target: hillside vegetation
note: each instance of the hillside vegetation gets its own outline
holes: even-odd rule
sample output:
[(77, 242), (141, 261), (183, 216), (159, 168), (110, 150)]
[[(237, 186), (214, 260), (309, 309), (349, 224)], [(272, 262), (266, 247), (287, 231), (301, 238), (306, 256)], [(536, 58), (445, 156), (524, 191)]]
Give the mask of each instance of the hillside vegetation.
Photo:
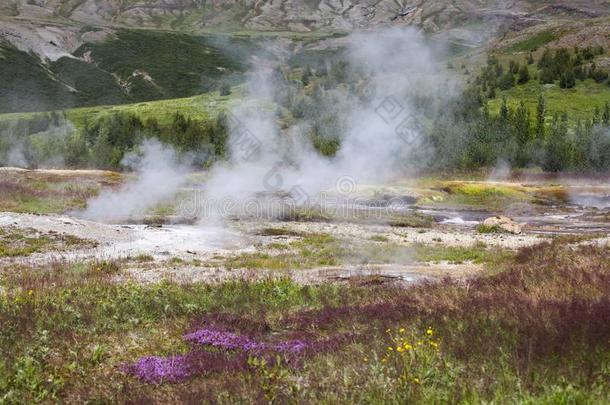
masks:
[(0, 43), (0, 112), (43, 111), (75, 107), (126, 103), (191, 96), (218, 89), (221, 83), (237, 84), (243, 80), (243, 74), (248, 68), (249, 55), (256, 52), (257, 45), (249, 39), (213, 36), (194, 36), (175, 33), (127, 30), (122, 30), (102, 41), (94, 44), (84, 44), (74, 53), (75, 57), (66, 56), (54, 61), (42, 61), (36, 55), (18, 50), (9, 45)]

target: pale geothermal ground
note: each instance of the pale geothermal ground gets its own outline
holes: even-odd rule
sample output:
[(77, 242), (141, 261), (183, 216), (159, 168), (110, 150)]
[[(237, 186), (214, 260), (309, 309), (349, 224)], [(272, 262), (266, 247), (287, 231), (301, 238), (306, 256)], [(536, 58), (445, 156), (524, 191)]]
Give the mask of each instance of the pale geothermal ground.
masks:
[[(399, 181), (388, 186), (361, 186), (334, 207), (323, 209), (319, 207), (296, 208), (278, 218), (230, 214), (214, 221), (180, 214), (182, 200), (205, 189), (205, 175), (195, 173), (175, 197), (147, 211), (113, 223), (79, 218), (87, 200), (104, 190), (112, 190), (126, 180), (124, 175), (99, 171), (43, 170), (37, 171), (5, 168), (1, 169), (0, 225), (0, 267), (25, 266), (32, 268), (56, 264), (121, 262), (121, 271), (115, 277), (117, 282), (132, 280), (145, 283), (169, 279), (181, 282), (216, 282), (238, 277), (252, 279), (271, 277), (289, 277), (301, 283), (346, 282), (410, 283), (422, 279), (465, 278), (492, 268), (494, 262), (522, 247), (535, 245), (556, 238), (568, 239), (572, 244), (587, 243), (609, 244), (610, 239), (610, 187), (602, 180), (520, 178), (510, 181), (420, 179)], [(500, 214), (506, 215), (523, 229), (519, 235), (480, 225), (484, 219)], [(338, 215), (338, 206), (350, 206)], [(398, 200), (402, 204), (389, 209)]]

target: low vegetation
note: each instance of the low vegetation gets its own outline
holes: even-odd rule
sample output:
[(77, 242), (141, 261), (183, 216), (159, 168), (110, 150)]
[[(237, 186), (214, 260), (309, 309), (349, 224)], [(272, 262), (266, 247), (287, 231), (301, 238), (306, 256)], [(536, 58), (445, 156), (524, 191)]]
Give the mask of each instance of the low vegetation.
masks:
[(150, 285), (111, 282), (113, 271), (97, 271), (94, 266), (58, 264), (43, 269), (13, 268), (2, 273), (0, 295), (0, 397), (4, 403), (73, 401), (162, 402), (172, 399), (232, 402), (238, 398), (251, 402), (407, 402), (414, 403), (507, 401), (545, 403), (608, 403), (610, 348), (608, 344), (610, 249), (585, 245), (571, 250), (557, 242), (520, 250), (515, 258), (506, 258), (494, 276), (481, 276), (466, 283), (449, 281), (402, 289), (386, 286), (299, 286), (286, 280), (226, 283), (221, 285), (159, 283)]
[(441, 203), (446, 204), (451, 204), (477, 206), (481, 206), (492, 209), (505, 207), (513, 203), (525, 202), (529, 200), (530, 196), (528, 190), (516, 184), (512, 185), (504, 185), (484, 183), (454, 181), (456, 182), (443, 182), (441, 190), (448, 194)]
[(340, 258), (344, 256), (346, 251), (341, 242), (335, 238), (327, 234), (310, 234), (286, 244), (289, 251), (281, 249), (281, 254), (274, 254), (258, 252), (254, 253), (244, 253), (226, 260), (224, 265), (228, 268), (242, 268), (259, 269), (282, 270), (297, 269), (336, 265), (340, 262)]
[(404, 245), (390, 242), (388, 237), (383, 235), (374, 235), (367, 241), (345, 240), (326, 234), (298, 234), (275, 230), (266, 234), (272, 236), (289, 235), (298, 239), (285, 242), (274, 242), (266, 247), (273, 249), (272, 252), (243, 253), (228, 259), (222, 264), (229, 269), (235, 268), (262, 269), (284, 271), (295, 269), (304, 269), (329, 266), (390, 264), (407, 265), (423, 262), (447, 262), (453, 264), (461, 264), (467, 262), (478, 264), (483, 263), (500, 262), (513, 254), (509, 251), (497, 248), (491, 248), (483, 243), (465, 247), (453, 247), (418, 244)]
[(479, 224), (476, 228), (477, 232), (484, 234), (499, 233), (503, 233), (504, 231), (497, 225), (492, 225)]
[(0, 258), (7, 257), (28, 256), (35, 253), (54, 251), (60, 252), (78, 248), (95, 247), (97, 243), (69, 235), (59, 234), (53, 232), (45, 233), (36, 232), (35, 230), (22, 230), (11, 227), (0, 228)]
[[(7, 44), (0, 45), (0, 103), (0, 112), (47, 111), (78, 107), (129, 103), (183, 97), (219, 90), (217, 83), (222, 80), (232, 85), (242, 82), (248, 66), (246, 54), (250, 54), (258, 49), (256, 42), (248, 37), (231, 37), (210, 35), (192, 35), (150, 30), (120, 30), (100, 42), (84, 44), (70, 56), (62, 57), (55, 61), (42, 61), (34, 54), (21, 51)], [(85, 55), (96, 63), (90, 63), (80, 59)]]
[(1, 172), (2, 176), (0, 180), (0, 211), (43, 214), (56, 213), (62, 213), (72, 210), (85, 208), (87, 200), (96, 195), (102, 187), (110, 187), (115, 186), (121, 182), (122, 176), (116, 173), (104, 172), (81, 173), (75, 172), (69, 175), (61, 172), (10, 171), (6, 169)]

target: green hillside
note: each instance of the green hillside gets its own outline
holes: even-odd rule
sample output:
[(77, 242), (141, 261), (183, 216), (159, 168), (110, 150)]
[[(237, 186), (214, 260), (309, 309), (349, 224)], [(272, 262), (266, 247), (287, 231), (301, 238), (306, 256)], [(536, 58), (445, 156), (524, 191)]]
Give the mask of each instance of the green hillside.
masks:
[(573, 89), (561, 89), (557, 84), (545, 85), (535, 81), (531, 81), (523, 85), (518, 85), (509, 90), (500, 92), (499, 96), (489, 102), (490, 114), (498, 115), (502, 104), (502, 97), (506, 97), (507, 103), (511, 108), (517, 108), (522, 100), (531, 113), (532, 119), (535, 115), (539, 96), (543, 95), (546, 102), (547, 110), (551, 112), (566, 112), (571, 121), (590, 118), (597, 108), (602, 109), (606, 103), (610, 103), (610, 87), (604, 83), (600, 84), (588, 79), (577, 84)]
[[(232, 95), (221, 97), (217, 91), (191, 97), (145, 102), (132, 104), (85, 107), (67, 110), (65, 115), (78, 127), (82, 127), (86, 119), (92, 122), (104, 116), (112, 115), (117, 113), (134, 114), (143, 121), (152, 118), (156, 119), (161, 126), (170, 125), (174, 115), (179, 112), (186, 117), (199, 120), (214, 120), (221, 111), (226, 111), (234, 100), (240, 97), (244, 93), (242, 88), (238, 87), (233, 89)], [(10, 114), (8, 115), (0, 115), (0, 121), (3, 117), (20, 116)]]
[(522, 102), (530, 112), (530, 117), (534, 119), (540, 96), (544, 98), (547, 116), (557, 113), (566, 113), (570, 122), (591, 119), (596, 110), (601, 111), (610, 100), (610, 73), (604, 64), (608, 57), (608, 50), (601, 47), (595, 48), (536, 48), (540, 43), (540, 37), (532, 37), (525, 48), (518, 44), (520, 49), (527, 49), (529, 52), (512, 52), (508, 49), (492, 54), (473, 83), (487, 101), (489, 110), (492, 115), (498, 115), (505, 98), (508, 108), (515, 110)]
[[(233, 38), (215, 35), (193, 36), (184, 34), (138, 30), (122, 30), (100, 43), (83, 45), (75, 53), (76, 57), (63, 57), (55, 61), (42, 61), (35, 55), (21, 51), (5, 43), (0, 43), (0, 112), (43, 111), (62, 109), (80, 106), (129, 103), (154, 100), (187, 97), (214, 90), (223, 82), (237, 84), (243, 81), (243, 74), (248, 68), (248, 57), (258, 49), (255, 41), (245, 37)], [(88, 63), (83, 60), (84, 55), (93, 59), (94, 63)]]
[(74, 95), (66, 86), (62, 85), (53, 71), (42, 63), (36, 56), (18, 50), (0, 42), (0, 112), (25, 111), (43, 111), (53, 109), (64, 108), (71, 105)]

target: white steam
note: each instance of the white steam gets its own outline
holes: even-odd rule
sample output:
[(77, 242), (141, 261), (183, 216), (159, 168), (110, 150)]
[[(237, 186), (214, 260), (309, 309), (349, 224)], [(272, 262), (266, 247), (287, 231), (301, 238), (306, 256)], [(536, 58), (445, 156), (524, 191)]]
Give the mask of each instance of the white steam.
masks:
[(294, 196), (295, 191), (310, 199), (323, 191), (338, 188), (342, 179), (349, 179), (353, 184), (382, 183), (402, 174), (414, 165), (409, 157), (415, 156), (421, 159), (425, 152), (421, 140), (423, 120), (414, 112), (417, 99), (444, 91), (444, 97), (450, 94), (449, 78), (446, 73), (438, 70), (442, 64), (437, 61), (436, 52), (415, 29), (394, 29), (356, 34), (349, 36), (347, 54), (350, 67), (364, 73), (365, 82), (355, 85), (366, 89), (364, 98), (350, 86), (340, 85), (330, 90), (321, 89), (325, 100), (333, 100), (329, 105), (339, 106), (345, 117), (336, 117), (332, 125), (346, 117), (347, 128), (340, 128), (341, 147), (334, 158), (323, 157), (316, 151), (307, 135), (308, 123), (299, 122), (286, 129), (279, 129), (274, 109), (265, 106), (273, 104), (266, 100), (274, 93), (273, 66), (260, 67), (251, 77), (251, 97), (233, 109), (229, 143), (230, 157), (228, 162), (213, 169), (211, 179), (206, 185), (206, 198), (217, 201), (229, 198), (239, 203), (272, 192), (290, 193), (299, 203), (303, 196)]
[(77, 140), (78, 134), (73, 124), (67, 120), (62, 118), (50, 124), (46, 130), (27, 135), (19, 134), (19, 130), (11, 126), (2, 134), (3, 139), (0, 140), (0, 149), (5, 150), (4, 154), (0, 154), (0, 165), (28, 168), (28, 167), (45, 168), (65, 167), (64, 157)]
[(504, 181), (508, 180), (511, 174), (512, 168), (508, 160), (503, 159), (499, 159), (489, 175), (488, 181), (496, 182), (500, 181)]
[[(442, 65), (437, 59), (438, 49), (434, 49), (416, 29), (395, 29), (355, 34), (349, 37), (346, 53), (349, 66), (361, 82), (349, 84), (342, 83), (329, 89), (317, 88), (321, 110), (327, 113), (323, 123), (302, 120), (282, 128), (278, 125), (277, 108), (272, 96), (286, 90), (286, 83), (280, 88), (277, 69), (289, 55), (281, 45), (272, 44), (272, 53), (280, 59), (277, 63), (259, 62), (249, 81), (250, 95), (230, 111), (228, 160), (213, 167), (205, 187), (205, 205), (196, 212), (208, 221), (218, 218), (212, 204), (223, 204), (221, 218), (230, 213), (232, 207), (242, 208), (252, 202), (260, 208), (269, 196), (289, 196), (300, 205), (316, 199), (322, 191), (350, 193), (360, 184), (383, 183), (403, 174), (426, 157), (421, 138), (424, 119), (416, 111), (417, 101), (440, 92), (446, 98), (452, 90), (447, 74), (439, 70)], [(147, 141), (142, 147), (144, 156), (135, 167), (139, 180), (127, 184), (116, 192), (107, 192), (92, 200), (83, 215), (88, 218), (117, 221), (145, 211), (159, 202), (172, 197), (185, 180), (186, 168), (175, 164), (176, 156), (170, 149), (154, 141)], [(323, 156), (315, 149), (309, 135), (312, 125), (324, 126), (320, 131), (339, 137), (341, 146), (333, 158)]]
[(122, 185), (119, 190), (109, 190), (102, 193), (97, 197), (89, 201), (87, 209), (80, 214), (82, 217), (93, 220), (118, 221), (129, 219), (134, 214), (142, 214), (156, 205), (172, 198), (187, 179), (188, 167), (184, 164), (179, 163), (175, 152), (171, 147), (153, 139), (143, 141), (141, 148), (141, 154), (129, 153), (123, 159), (122, 164), (134, 170), (137, 178)]

